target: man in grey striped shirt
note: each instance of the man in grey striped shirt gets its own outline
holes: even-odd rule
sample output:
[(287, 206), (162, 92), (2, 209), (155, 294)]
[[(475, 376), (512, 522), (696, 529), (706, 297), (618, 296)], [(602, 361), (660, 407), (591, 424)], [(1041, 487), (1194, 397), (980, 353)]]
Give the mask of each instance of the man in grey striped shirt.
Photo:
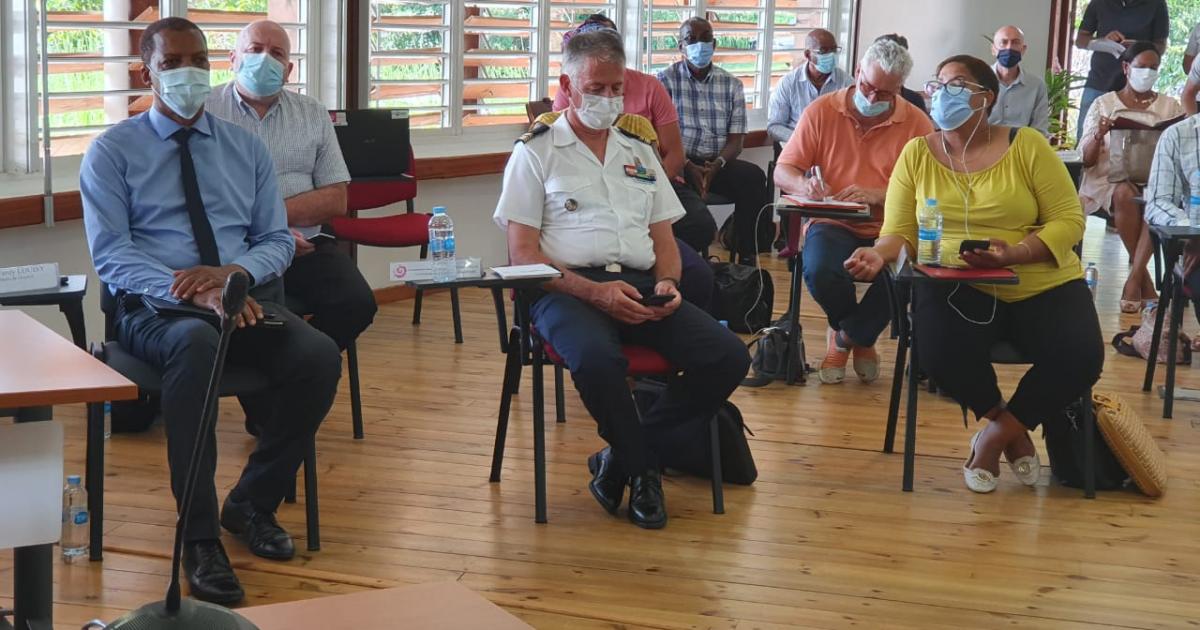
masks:
[(327, 109), (314, 98), (282, 88), (292, 69), (289, 35), (279, 24), (263, 19), (244, 27), (230, 56), (236, 80), (215, 88), (205, 104), (208, 112), (257, 134), (270, 151), (288, 216), (288, 222), (296, 242), (296, 254), (285, 276), (285, 289), (289, 302), (299, 301), (312, 316), (310, 323), (333, 339), (342, 350), (371, 323), (377, 308), (371, 289), (350, 257), (335, 246), (334, 238), (322, 233), (322, 225), (332, 218), (346, 214), (348, 172)]
[[(1200, 177), (1200, 115), (1194, 115), (1168, 128), (1162, 135), (1156, 147), (1151, 171), (1144, 195), (1146, 202), (1145, 219), (1150, 225), (1184, 226), (1197, 224), (1189, 219), (1189, 204), (1193, 195), (1200, 196), (1200, 191), (1192, 190), (1192, 181)], [(1190, 241), (1185, 251), (1184, 270), (1184, 283), (1192, 297), (1198, 320), (1200, 320), (1200, 273), (1197, 273), (1200, 260), (1200, 241)]]

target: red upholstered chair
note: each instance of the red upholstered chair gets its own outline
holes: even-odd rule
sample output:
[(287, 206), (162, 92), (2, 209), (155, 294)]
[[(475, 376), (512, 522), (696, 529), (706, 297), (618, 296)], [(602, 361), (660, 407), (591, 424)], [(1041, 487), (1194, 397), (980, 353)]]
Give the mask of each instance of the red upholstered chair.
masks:
[[(330, 223), (337, 238), (360, 245), (394, 248), (420, 246), (420, 259), (425, 260), (428, 254), (428, 222), (431, 215), (415, 212), (414, 201), (417, 191), (417, 179), (411, 175), (405, 180), (366, 180), (352, 181), (348, 187), (348, 216), (334, 218)], [(358, 211), (383, 207), (401, 201), (406, 202), (406, 213), (379, 217), (361, 218), (356, 216)], [(452, 308), (455, 342), (463, 343), (458, 293), (457, 289), (451, 289)], [(412, 325), (420, 325), (423, 291), (418, 289), (415, 296)], [(410, 165), (415, 163), (410, 147)]]
[[(558, 422), (565, 422), (564, 380), (563, 376), (564, 364), (561, 356), (528, 325), (521, 325), (519, 321), (511, 330), (506, 344), (501, 344), (507, 355), (490, 478), (490, 482), (499, 482), (512, 397), (517, 391), (523, 365), (534, 364), (532, 357), (539, 354), (541, 359), (536, 363), (533, 379), (535, 487), (535, 522), (546, 523), (545, 456), (541, 363), (548, 362), (555, 366), (555, 401)], [(622, 346), (622, 352), (628, 362), (627, 375), (632, 378), (645, 377), (670, 377), (680, 372), (664, 356), (649, 347), (629, 344)], [(723, 494), (717, 419), (715, 415), (710, 424), (712, 467), (711, 481), (714, 513), (724, 514)], [(502, 304), (497, 298), (496, 303), (499, 314)]]

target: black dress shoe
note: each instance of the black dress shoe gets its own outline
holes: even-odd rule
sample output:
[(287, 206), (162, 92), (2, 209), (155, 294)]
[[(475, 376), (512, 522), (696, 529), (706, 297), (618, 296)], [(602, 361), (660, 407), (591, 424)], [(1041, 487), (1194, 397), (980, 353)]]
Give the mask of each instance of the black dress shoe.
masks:
[(661, 475), (658, 470), (652, 469), (641, 475), (633, 476), (630, 482), (630, 497), (628, 515), (630, 520), (637, 526), (648, 529), (658, 529), (664, 527), (667, 521), (667, 515), (662, 487)]
[(223, 605), (231, 605), (244, 599), (244, 592), (231, 566), (228, 556), (219, 540), (206, 540), (185, 543), (183, 551), (183, 569), (193, 597), (205, 601)]
[(227, 530), (236, 535), (247, 544), (251, 552), (260, 557), (277, 560), (288, 560), (292, 558), (295, 550), (292, 538), (277, 522), (274, 514), (256, 509), (250, 501), (235, 501), (228, 496), (223, 506), (220, 517), (221, 525)]
[(610, 447), (606, 447), (600, 451), (588, 457), (588, 468), (593, 477), (588, 486), (592, 495), (609, 514), (616, 514), (621, 504), (628, 479), (617, 471), (612, 452)]

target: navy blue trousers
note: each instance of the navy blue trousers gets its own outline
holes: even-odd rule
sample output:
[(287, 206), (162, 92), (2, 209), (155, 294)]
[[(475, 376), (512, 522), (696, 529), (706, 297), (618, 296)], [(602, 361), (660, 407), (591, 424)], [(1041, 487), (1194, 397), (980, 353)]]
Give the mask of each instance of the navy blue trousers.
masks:
[(808, 226), (803, 246), (804, 280), (812, 296), (826, 314), (830, 327), (845, 334), (855, 345), (871, 347), (890, 320), (890, 305), (884, 278), (881, 274), (870, 286), (860, 303), (857, 298), (855, 281), (844, 268), (844, 262), (857, 248), (871, 246), (874, 240), (859, 238), (849, 231), (836, 225), (819, 223)]
[[(630, 325), (618, 322), (606, 314), (572, 296), (560, 293), (547, 293), (534, 303), (530, 315), (539, 333), (563, 359), (584, 404), (597, 423), (599, 435), (612, 446), (617, 463), (626, 474), (635, 475), (657, 466), (657, 457), (649, 450), (626, 377), (628, 364), (621, 351), (622, 344), (645, 345), (664, 355), (682, 374), (670, 379), (667, 390), (643, 416), (643, 423), (673, 423), (700, 417), (711, 417), (745, 377), (751, 358), (739, 338), (693, 304), (683, 301), (677, 311), (661, 321)], [(579, 273), (597, 282), (623, 280), (646, 294), (653, 292), (654, 276), (645, 272), (612, 273), (586, 270)]]

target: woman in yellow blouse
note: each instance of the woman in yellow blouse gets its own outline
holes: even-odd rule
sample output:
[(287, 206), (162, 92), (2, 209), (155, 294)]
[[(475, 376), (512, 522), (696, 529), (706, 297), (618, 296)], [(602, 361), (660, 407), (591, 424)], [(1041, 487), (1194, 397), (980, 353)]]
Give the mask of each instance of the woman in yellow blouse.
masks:
[[(1020, 281), (1013, 286), (924, 285), (914, 295), (916, 339), (923, 369), (951, 396), (990, 422), (971, 439), (971, 453), (963, 468), (965, 484), (976, 493), (995, 490), (1002, 455), (1022, 484), (1035, 485), (1041, 468), (1029, 432), (1043, 421), (1060, 421), (1063, 409), (1098, 380), (1103, 362), (1103, 344), (1097, 315), (1073, 246), (1083, 238), (1084, 219), (1069, 173), (1043, 137), (1034, 130), (990, 125), (987, 120), (1000, 86), (989, 64), (964, 54), (944, 60), (927, 88), (933, 99), (931, 115), (940, 131), (908, 142), (889, 181), (883, 229), (874, 247), (858, 249), (844, 265), (859, 280), (873, 279), (887, 263), (895, 262), (904, 250), (912, 257), (917, 243), (916, 211), (932, 198), (943, 212), (942, 264), (989, 268), (1012, 267)], [(991, 346), (1003, 340), (1013, 344), (1032, 364), (1007, 404), (1003, 399), (989, 358)], [(957, 255), (962, 239), (989, 240), (992, 247)]]

